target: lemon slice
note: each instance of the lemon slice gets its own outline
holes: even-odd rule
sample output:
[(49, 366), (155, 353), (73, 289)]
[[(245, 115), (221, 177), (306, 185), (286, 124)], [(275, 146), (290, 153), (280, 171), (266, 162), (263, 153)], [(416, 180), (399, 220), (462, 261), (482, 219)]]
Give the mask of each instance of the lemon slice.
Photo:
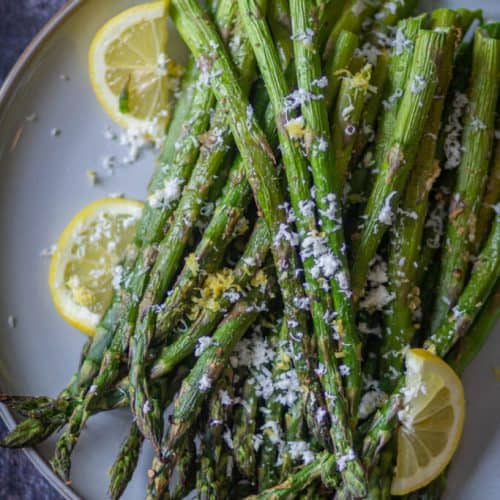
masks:
[(462, 434), (465, 410), (465, 401), (463, 387), (459, 378), (450, 366), (438, 357), (423, 349), (412, 349), (407, 353), (406, 362), (405, 408), (398, 415), (401, 424), (398, 435), (398, 449), (396, 470), (391, 489), (392, 495), (404, 495), (427, 485), (441, 473), (449, 463), (457, 448)]
[[(154, 138), (161, 136), (169, 117), (169, 74), (179, 68), (175, 63), (170, 63), (166, 55), (167, 31), (166, 10), (169, 2), (160, 1), (141, 5), (127, 9), (107, 22), (96, 34), (91, 44), (89, 52), (89, 71), (91, 83), (100, 103), (113, 120), (123, 127), (137, 129)], [(121, 105), (126, 96), (126, 106)]]
[(125, 199), (105, 198), (92, 203), (79, 212), (68, 224), (59, 238), (51, 261), (49, 273), (49, 285), (54, 305), (63, 318), (80, 330), (88, 334), (93, 334), (97, 323), (110, 304), (114, 287), (118, 286), (122, 269), (121, 265), (128, 246), (133, 240), (143, 204), (136, 201)]

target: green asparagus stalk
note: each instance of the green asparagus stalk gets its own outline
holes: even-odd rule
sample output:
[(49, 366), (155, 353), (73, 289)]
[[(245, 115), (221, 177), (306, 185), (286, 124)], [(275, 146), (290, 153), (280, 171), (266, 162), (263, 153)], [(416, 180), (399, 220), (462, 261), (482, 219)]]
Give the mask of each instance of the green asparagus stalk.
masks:
[(311, 462), (303, 466), (296, 472), (290, 474), (283, 482), (268, 489), (260, 492), (256, 495), (249, 496), (246, 500), (273, 500), (281, 498), (295, 498), (302, 491), (315, 481), (321, 477), (321, 473), (326, 463), (333, 458), (327, 453), (321, 453)]
[(401, 205), (394, 232), (390, 242), (388, 269), (388, 291), (394, 298), (391, 303), (390, 310), (385, 316), (385, 329), (380, 358), (380, 372), (382, 376), (382, 387), (387, 393), (392, 389), (392, 381), (402, 375), (404, 350), (411, 340), (415, 332), (413, 314), (418, 305), (417, 271), (415, 267), (418, 263), (420, 247), (427, 211), (429, 193), (434, 181), (439, 174), (439, 167), (435, 158), (438, 132), (440, 128), (444, 102), (452, 75), (454, 49), (457, 33), (454, 27), (456, 16), (454, 12), (448, 9), (440, 9), (433, 12), (431, 20), (432, 28), (448, 29), (448, 37), (439, 57), (441, 62), (437, 74), (438, 82), (435, 97), (431, 106), (413, 169)]
[(324, 92), (324, 102), (329, 110), (335, 101), (340, 87), (343, 76), (345, 76), (342, 70), (349, 68), (352, 59), (359, 44), (359, 36), (352, 32), (343, 30), (339, 34), (332, 54), (327, 63), (325, 70), (329, 83)]
[(475, 223), (485, 183), (492, 146), (494, 127), (494, 115), (498, 98), (500, 67), (500, 40), (490, 38), (484, 30), (478, 29), (475, 34), (472, 73), (469, 94), (469, 111), (466, 116), (462, 144), (464, 150), (458, 169), (458, 176), (449, 211), (441, 270), (437, 287), (436, 303), (431, 322), (431, 331), (435, 332), (455, 303), (465, 283), (470, 260), (471, 244), (474, 238)]
[[(337, 169), (328, 132), (329, 128), (326, 110), (320, 99), (308, 98), (302, 104), (302, 112), (304, 116), (306, 129), (313, 136), (309, 154), (316, 191), (316, 203), (321, 216), (321, 225), (331, 248), (337, 269), (330, 283), (335, 307), (338, 315), (337, 327), (341, 334), (341, 346), (349, 372), (346, 377), (346, 392), (352, 414), (355, 419), (359, 397), (360, 365), (360, 345), (356, 330), (350, 301), (349, 284), (349, 276), (344, 249), (343, 230), (336, 225), (342, 225), (341, 209), (339, 205), (342, 195), (342, 174)], [(317, 90), (314, 83), (322, 76), (319, 57), (314, 48), (314, 39), (312, 45), (299, 40), (301, 34), (315, 29), (311, 22), (311, 4), (303, 1), (293, 1), (291, 5), (293, 30), (295, 39), (294, 47), (297, 64), (297, 76), (299, 88), (303, 89), (308, 95), (313, 95)], [(327, 147), (320, 147), (325, 143)]]
[(192, 491), (192, 487), (196, 474), (196, 451), (194, 441), (194, 435), (188, 435), (184, 441), (180, 457), (177, 466), (177, 481), (175, 487), (170, 496), (173, 500), (180, 500), (184, 498)]
[(57, 402), (51, 398), (44, 396), (13, 396), (4, 394), (0, 394), (0, 402), (6, 405), (10, 410), (15, 412), (23, 418), (35, 418), (48, 406), (52, 406)]
[(366, 65), (363, 69), (354, 75), (344, 76), (342, 80), (332, 119), (332, 145), (335, 159), (334, 164), (339, 177), (344, 179), (341, 185), (345, 182), (353, 149), (358, 133), (363, 112), (365, 108), (365, 103), (367, 92), (371, 82), (371, 76), (372, 70), (370, 65)]
[(472, 59), (473, 41), (463, 41), (457, 48), (455, 59), (453, 80), (450, 86), (452, 90), (446, 100), (443, 121), (444, 125), (438, 139), (438, 159), (442, 168), (440, 177), (436, 180), (434, 189), (431, 193), (428, 219), (425, 227), (420, 258), (418, 268), (418, 277), (417, 281), (421, 290), (422, 309), (425, 313), (422, 318), (422, 331), (428, 331), (429, 327), (440, 270), (440, 259), (435, 258), (442, 245), (442, 241), (451, 192), (454, 186), (456, 178), (456, 168), (460, 160), (460, 138), (462, 131), (462, 116), (467, 101), (465, 95), (468, 84)]
[[(274, 393), (267, 402), (266, 409), (264, 413), (263, 440), (260, 452), (258, 471), (258, 485), (260, 490), (264, 490), (278, 482), (280, 470), (277, 464), (279, 452), (279, 443), (282, 439), (282, 424), (284, 412), (283, 406), (277, 399)], [(286, 323), (282, 322), (280, 328), (278, 339), (278, 344), (272, 371), (272, 377), (275, 381), (281, 374), (291, 369), (291, 360), (280, 347), (287, 341), (288, 336)]]
[(415, 18), (404, 19), (398, 23), (396, 37), (397, 43), (393, 46), (388, 72), (387, 79), (384, 90), (383, 103), (383, 113), (380, 119), (377, 130), (375, 154), (375, 163), (377, 167), (382, 164), (389, 150), (403, 96), (409, 79), (413, 59), (415, 52), (415, 47), (417, 36), (425, 21), (426, 15), (421, 15)]
[(433, 350), (439, 356), (444, 357), (450, 349), (468, 329), (498, 279), (500, 271), (500, 216), (495, 214), (495, 219), (487, 242), (475, 262), (468, 282), (448, 317), (442, 323), (436, 331), (429, 337), (424, 346), (428, 349)]
[[(222, 498), (222, 487), (227, 471), (221, 468), (226, 464), (224, 459), (223, 450), (224, 445), (222, 435), (224, 431), (224, 427), (228, 425), (228, 414), (227, 407), (223, 406), (220, 397), (220, 391), (231, 385), (231, 381), (227, 370), (218, 381), (207, 403), (207, 410), (206, 415), (202, 414), (199, 419), (201, 423), (202, 433), (200, 445), (200, 450), (199, 465), (196, 480), (196, 485), (198, 492), (199, 498)], [(180, 462), (183, 460), (184, 454), (181, 449), (179, 454), (180, 458), (176, 468), (179, 469)]]
[[(382, 130), (390, 131), (394, 122), (391, 118), (391, 113), (396, 113), (408, 73), (416, 35), (416, 31), (410, 26), (406, 26), (404, 20), (399, 24), (396, 33), (396, 39), (392, 42), (388, 37), (390, 28), (412, 13), (416, 3), (412, 0), (397, 2), (395, 9), (393, 2), (385, 2), (380, 11), (375, 14), (375, 20), (367, 36), (368, 41), (363, 46), (367, 60), (374, 65), (371, 86), (371, 94), (363, 111), (362, 125), (356, 137), (351, 159), (351, 168), (355, 169), (352, 174), (349, 186), (348, 201), (351, 207), (347, 217), (347, 226), (358, 226), (358, 215), (367, 199), (373, 184), (373, 177), (378, 168), (373, 168), (373, 152), (371, 147), (365, 152), (365, 147), (375, 139), (375, 123), (379, 115), (379, 109), (383, 101), (384, 108), (378, 129), (379, 139), (383, 138)], [(393, 48), (391, 63), (389, 67), (389, 47)], [(350, 231), (350, 238), (355, 235), (355, 231)], [(359, 161), (364, 153), (364, 161)]]
[(320, 50), (320, 53), (324, 53), (325, 45), (332, 30), (340, 19), (343, 11), (349, 0), (319, 0), (316, 4), (315, 10), (313, 14), (320, 28), (319, 32), (317, 34), (317, 44)]
[[(340, 334), (339, 344), (344, 357), (346, 394), (348, 407), (343, 398), (341, 377), (333, 351), (333, 346), (330, 333), (320, 321), (315, 321), (315, 314), (324, 316), (326, 309), (319, 308), (320, 302), (314, 302), (312, 308), (320, 360), (326, 369), (321, 379), (327, 394), (327, 406), (332, 419), (331, 433), (337, 457), (349, 455), (350, 459), (345, 468), (340, 470), (346, 486), (355, 497), (362, 497), (366, 492), (364, 474), (354, 455), (351, 435), (349, 431), (348, 412), (355, 423), (361, 385), (361, 345), (356, 329), (350, 296), (349, 283), (349, 275), (345, 253), (340, 202), (343, 188), (341, 166), (335, 163), (339, 158), (333, 156), (332, 145), (328, 132), (329, 127), (326, 109), (319, 99), (310, 98), (303, 101), (301, 106), (306, 128), (312, 137), (309, 156), (316, 190), (316, 202), (321, 218), (321, 225), (327, 239), (337, 268), (330, 282), (334, 304), (337, 313), (336, 326)], [(315, 95), (314, 82), (321, 78), (321, 67), (319, 55), (314, 44), (314, 38), (310, 43), (301, 39), (301, 34), (314, 31), (314, 26), (311, 21), (312, 3), (304, 0), (292, 0), (290, 4), (298, 83), (299, 87), (309, 95)], [(335, 471), (322, 471), (327, 481)], [(312, 289), (313, 278), (308, 283), (308, 289)]]
[(281, 67), (284, 71), (286, 70), (293, 58), (293, 48), (291, 38), (291, 24), (288, 1), (286, 0), (276, 0), (269, 3), (267, 7), (267, 19), (277, 47), (280, 59)]
[(418, 0), (403, 0), (394, 5), (392, 4), (390, 0), (384, 0), (379, 10), (375, 13), (373, 23), (368, 34), (368, 40), (376, 46), (385, 46), (387, 43), (388, 28), (397, 24), (399, 20), (411, 16), (414, 12), (418, 4)]
[(176, 146), (178, 139), (184, 131), (185, 117), (189, 115), (195, 91), (195, 87), (194, 83), (198, 81), (198, 70), (194, 58), (190, 57), (182, 80), (182, 84), (177, 101), (175, 103), (165, 139), (155, 163), (155, 168), (152, 176), (148, 184), (148, 193), (152, 193), (163, 187), (166, 167), (174, 157)]
[(352, 276), (354, 301), (358, 301), (363, 291), (370, 262), (373, 258), (383, 235), (392, 222), (393, 212), (396, 208), (414, 162), (429, 110), (436, 91), (439, 61), (438, 57), (447, 39), (447, 34), (428, 30), (419, 30), (415, 46), (415, 50), (407, 85), (405, 89), (388, 146), (365, 211), (363, 228), (360, 239), (355, 246)]
[(384, 95), (385, 84), (388, 77), (389, 67), (389, 57), (388, 53), (385, 49), (378, 56), (372, 71), (370, 94), (367, 97), (367, 101), (363, 110), (362, 114), (360, 131), (357, 134), (352, 154), (352, 164), (358, 161), (365, 149), (368, 143), (372, 142), (375, 136), (375, 124)]
[[(307, 315), (298, 307), (295, 299), (303, 296), (303, 290), (296, 272), (298, 265), (297, 255), (293, 246), (286, 236), (288, 226), (283, 194), (277, 176), (274, 157), (265, 136), (253, 117), (245, 121), (248, 103), (239, 87), (230, 61), (212, 25), (201, 17), (200, 8), (194, 0), (174, 0), (171, 5), (171, 11), (174, 22), (185, 41), (198, 58), (202, 58), (217, 75), (212, 80), (212, 87), (219, 101), (225, 103), (234, 138), (245, 164), (248, 180), (252, 188), (257, 204), (265, 219), (273, 239), (272, 250), (285, 308), (285, 319), (291, 324), (289, 332), (295, 351), (295, 363), (300, 378), (306, 391), (305, 397), (315, 412), (317, 401), (321, 401), (321, 394), (310, 392), (315, 386), (311, 367), (310, 338), (308, 334)], [(213, 54), (207, 49), (211, 46), (217, 47)]]
[(109, 472), (110, 478), (109, 495), (112, 500), (120, 498), (126, 487), (137, 465), (142, 443), (144, 439), (134, 421), (130, 427), (127, 438), (122, 445), (115, 461)]
[(367, 199), (371, 185), (373, 156), (373, 142), (375, 138), (375, 125), (382, 102), (383, 92), (388, 72), (389, 60), (388, 51), (384, 49), (378, 56), (371, 75), (370, 88), (362, 113), (360, 125), (355, 136), (355, 141), (352, 149), (349, 170), (350, 175), (347, 196), (347, 212), (345, 217), (347, 232), (346, 237), (350, 242), (358, 222), (358, 215)]
[(233, 430), (232, 434), (234, 450), (234, 457), (236, 465), (243, 477), (247, 478), (253, 483), (256, 472), (256, 456), (253, 443), (253, 437), (255, 433), (258, 405), (258, 398), (256, 394), (255, 381), (250, 375), (243, 385), (241, 397), (241, 402), (235, 411), (233, 423)]
[[(305, 440), (307, 436), (306, 431), (305, 404), (301, 399), (297, 399), (286, 411), (284, 417), (284, 433), (285, 441), (290, 442)], [(280, 451), (278, 459), (278, 463), (280, 466), (280, 479), (283, 480), (291, 473), (295, 465), (293, 457), (289, 446), (285, 446)]]
[(327, 40), (323, 54), (323, 60), (327, 61), (331, 56), (337, 43), (337, 41), (342, 31), (348, 31), (358, 35), (361, 31), (362, 25), (365, 19), (369, 19), (374, 14), (381, 3), (380, 0), (351, 0), (343, 10), (340, 18), (332, 30)]
[(58, 429), (66, 423), (67, 419), (67, 413), (61, 412), (59, 408), (56, 408), (51, 411), (46, 411), (43, 416), (39, 415), (35, 418), (27, 418), (17, 425), (15, 429), (5, 436), (0, 442), (0, 447), (16, 448), (20, 448), (34, 445), (46, 439)]

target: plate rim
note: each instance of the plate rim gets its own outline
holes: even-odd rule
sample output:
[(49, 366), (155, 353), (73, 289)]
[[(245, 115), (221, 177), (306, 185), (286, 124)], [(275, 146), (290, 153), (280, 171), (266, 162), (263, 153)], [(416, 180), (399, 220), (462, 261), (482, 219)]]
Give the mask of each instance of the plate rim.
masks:
[[(45, 44), (58, 28), (65, 21), (81, 7), (86, 0), (68, 0), (48, 20), (23, 51), (7, 75), (0, 89), (0, 114), (8, 105), (29, 66)], [(53, 471), (48, 462), (33, 448), (21, 448), (24, 454), (45, 479), (62, 497), (71, 500), (79, 500), (81, 497)], [(5, 405), (0, 403), (0, 417), (9, 431), (15, 427), (16, 421), (12, 413)]]

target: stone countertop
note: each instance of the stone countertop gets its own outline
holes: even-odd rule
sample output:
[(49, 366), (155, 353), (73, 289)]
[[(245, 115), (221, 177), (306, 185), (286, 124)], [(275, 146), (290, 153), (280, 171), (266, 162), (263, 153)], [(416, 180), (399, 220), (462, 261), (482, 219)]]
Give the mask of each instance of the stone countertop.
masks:
[[(10, 69), (26, 46), (55, 11), (60, 8), (65, 0), (0, 0), (0, 85), (3, 81)], [(58, 500), (62, 498), (36, 469), (22, 450), (8, 450), (0, 448), (0, 498), (7, 500)], [(7, 431), (6, 427), (0, 418), (0, 438), (4, 436)]]

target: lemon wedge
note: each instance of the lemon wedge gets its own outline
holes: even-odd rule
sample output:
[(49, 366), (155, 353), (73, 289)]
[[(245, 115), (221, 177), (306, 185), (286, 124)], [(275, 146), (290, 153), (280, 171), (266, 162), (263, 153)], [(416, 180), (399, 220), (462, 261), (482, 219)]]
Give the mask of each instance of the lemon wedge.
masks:
[(407, 353), (406, 362), (405, 407), (399, 414), (400, 426), (398, 436), (397, 464), (391, 488), (391, 495), (404, 495), (427, 485), (441, 473), (449, 463), (457, 448), (461, 438), (463, 428), (465, 411), (465, 401), (462, 383), (451, 367), (438, 357), (424, 349), (412, 349)]
[(56, 245), (56, 249), (51, 260), (49, 274), (49, 285), (54, 305), (63, 318), (76, 328), (90, 335), (94, 333), (97, 323), (111, 302), (113, 290), (118, 284), (123, 270), (121, 264), (129, 245), (133, 240), (143, 204), (133, 200), (125, 199), (105, 198), (92, 203), (76, 214), (63, 231)]
[(169, 91), (174, 73), (178, 73), (180, 67), (168, 59), (165, 51), (168, 37), (167, 30), (166, 10), (169, 2), (160, 1), (140, 5), (127, 9), (107, 22), (96, 34), (91, 44), (89, 52), (89, 75), (93, 88), (100, 103), (112, 119), (124, 128), (138, 130), (152, 138), (161, 137), (169, 118)]

